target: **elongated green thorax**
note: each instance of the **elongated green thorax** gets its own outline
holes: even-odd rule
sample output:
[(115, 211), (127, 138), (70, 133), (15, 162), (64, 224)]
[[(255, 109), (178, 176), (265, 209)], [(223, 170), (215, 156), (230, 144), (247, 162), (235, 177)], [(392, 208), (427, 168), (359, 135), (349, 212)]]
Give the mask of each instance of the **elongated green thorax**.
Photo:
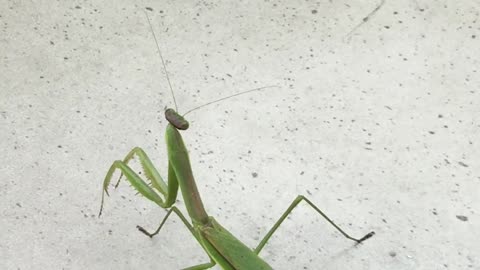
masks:
[(257, 255), (254, 251), (239, 240), (226, 229), (219, 224), (213, 217), (210, 217), (210, 226), (196, 226), (195, 229), (199, 236), (200, 242), (209, 255), (225, 270), (273, 270), (273, 268), (266, 262)]
[(166, 131), (166, 139), (169, 161), (169, 174), (173, 171), (176, 178), (177, 178), (182, 194), (189, 215), (194, 222), (200, 224), (208, 224), (208, 216), (205, 210), (198, 191), (193, 175), (187, 151), (182, 138), (179, 132), (172, 124), (168, 124)]

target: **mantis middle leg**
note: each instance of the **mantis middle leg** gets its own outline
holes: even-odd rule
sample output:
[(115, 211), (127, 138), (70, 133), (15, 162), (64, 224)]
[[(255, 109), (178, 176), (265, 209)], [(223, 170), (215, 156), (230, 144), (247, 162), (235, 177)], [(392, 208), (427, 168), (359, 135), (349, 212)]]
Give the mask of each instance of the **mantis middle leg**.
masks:
[[(172, 212), (174, 212), (182, 221), (187, 228), (197, 240), (198, 242), (197, 236), (195, 235), (193, 227), (189, 223), (185, 217), (180, 211), (177, 207), (173, 206), (168, 212), (161, 222), (159, 226), (154, 233), (150, 233), (142, 227), (137, 225), (138, 230), (151, 238), (159, 233), (165, 223), (169, 217)], [(212, 259), (210, 263), (205, 263), (193, 266), (183, 269), (184, 270), (199, 270), (208, 269), (212, 267), (216, 264)]]

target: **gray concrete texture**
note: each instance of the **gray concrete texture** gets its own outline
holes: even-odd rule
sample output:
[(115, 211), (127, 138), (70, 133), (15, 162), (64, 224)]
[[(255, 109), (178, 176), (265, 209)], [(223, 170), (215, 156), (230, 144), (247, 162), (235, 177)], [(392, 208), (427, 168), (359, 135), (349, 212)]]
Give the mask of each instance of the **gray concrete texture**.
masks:
[[(0, 269), (179, 269), (209, 260), (177, 217), (170, 219), (159, 236), (151, 240), (134, 229), (137, 224), (153, 230), (167, 212), (137, 194), (124, 182), (107, 198), (103, 217), (98, 218), (102, 182), (109, 166), (135, 146), (143, 147), (165, 177), (167, 172), (164, 107), (174, 105), (144, 12), (146, 6), (165, 57), (180, 112), (236, 92), (266, 85), (280, 86), (227, 100), (188, 114), (192, 127), (183, 133), (206, 210), (246, 244), (254, 248), (298, 193), (306, 195), (347, 231), (358, 237), (374, 229), (377, 236), (358, 246), (345, 239), (304, 203), (297, 208), (260, 254), (276, 269), (480, 269), (480, 123), (480, 29), (478, 1), (130, 1), (1, 1), (0, 8), (0, 173)], [(183, 197), (179, 196), (178, 205), (184, 211)]]

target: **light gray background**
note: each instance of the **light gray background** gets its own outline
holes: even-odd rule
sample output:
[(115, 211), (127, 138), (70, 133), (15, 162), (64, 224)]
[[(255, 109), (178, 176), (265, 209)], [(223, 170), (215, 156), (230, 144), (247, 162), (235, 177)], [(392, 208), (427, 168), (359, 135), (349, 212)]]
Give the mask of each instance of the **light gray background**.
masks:
[(171, 1), (0, 1), (0, 173), (0, 269), (179, 269), (208, 259), (176, 217), (171, 220), (157, 238), (150, 240), (135, 230), (137, 223), (153, 230), (166, 213), (124, 184), (107, 199), (103, 218), (97, 218), (103, 178), (110, 164), (136, 146), (143, 147), (166, 176), (166, 161), (163, 108), (173, 104), (143, 8), (151, 6), (150, 16), (164, 53), (181, 112), (223, 96), (261, 86), (275, 84), (280, 87), (254, 93), (213, 105), (188, 115), (192, 128), (184, 133), (198, 185), (209, 213), (248, 245), (254, 247), (298, 193), (306, 195), (355, 237), (374, 229), (378, 235), (356, 248), (302, 203), (261, 254), (275, 269), (480, 269), (480, 240), (479, 91), (480, 29), (478, 1), (386, 1), (364, 24), (360, 24), (381, 1)]

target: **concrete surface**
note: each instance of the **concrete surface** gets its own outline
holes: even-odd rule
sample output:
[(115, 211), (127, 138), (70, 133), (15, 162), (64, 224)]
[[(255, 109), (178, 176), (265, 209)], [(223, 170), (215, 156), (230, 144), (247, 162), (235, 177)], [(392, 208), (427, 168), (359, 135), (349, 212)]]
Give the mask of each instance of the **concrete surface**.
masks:
[(306, 195), (355, 237), (374, 229), (378, 235), (360, 246), (353, 246), (304, 204), (295, 211), (261, 254), (275, 269), (480, 269), (480, 153), (479, 1), (385, 1), (377, 10), (380, 1), (154, 1), (0, 1), (0, 143), (2, 151), (0, 173), (0, 269), (180, 269), (208, 259), (177, 218), (173, 218), (157, 238), (150, 240), (135, 230), (137, 223), (153, 230), (166, 212), (138, 195), (124, 183), (106, 201), (104, 216), (97, 218), (103, 178), (112, 161), (120, 159), (135, 146), (143, 146), (165, 176), (167, 163), (163, 135), (166, 123), (163, 117), (164, 106), (174, 106), (144, 13), (145, 7), (151, 7), (150, 15), (167, 63), (181, 112), (220, 97), (264, 85), (276, 84), (281, 87), (236, 98), (190, 113), (191, 129), (184, 133), (198, 185), (208, 211), (248, 245), (254, 247), (298, 193)]

